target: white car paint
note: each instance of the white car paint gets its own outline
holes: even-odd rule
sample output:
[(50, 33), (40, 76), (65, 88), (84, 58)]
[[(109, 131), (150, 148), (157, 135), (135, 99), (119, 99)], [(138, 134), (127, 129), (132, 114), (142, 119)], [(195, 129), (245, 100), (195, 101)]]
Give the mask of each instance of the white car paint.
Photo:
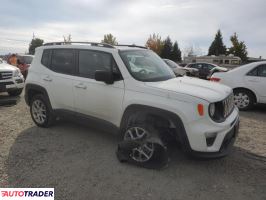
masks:
[[(64, 45), (63, 49), (85, 49), (101, 51), (111, 53), (123, 77), (123, 80), (118, 81), (113, 84), (106, 84), (92, 79), (68, 75), (60, 74), (50, 70), (41, 64), (41, 58), (44, 49), (51, 49), (62, 48), (62, 45), (44, 46), (36, 49), (35, 57), (31, 66), (27, 79), (26, 84), (37, 84), (44, 87), (47, 90), (51, 103), (53, 109), (68, 109), (95, 117), (110, 122), (119, 128), (123, 114), (127, 107), (134, 104), (145, 105), (165, 110), (174, 113), (180, 117), (184, 125), (190, 146), (194, 151), (205, 152), (218, 152), (228, 131), (232, 130), (237, 122), (238, 116), (238, 109), (235, 107), (230, 115), (222, 123), (217, 123), (210, 118), (208, 110), (210, 103), (221, 101), (228, 97), (232, 91), (229, 87), (194, 78), (185, 77), (156, 82), (143, 82), (133, 78), (119, 55), (119, 49), (85, 45)], [(212, 146), (207, 146), (206, 141), (206, 135), (214, 132), (217, 136)], [(204, 114), (200, 116), (197, 109), (199, 104), (203, 104)]]
[(241, 88), (245, 88), (251, 91), (255, 94), (257, 101), (257, 103), (266, 103), (266, 77), (248, 75), (249, 72), (258, 67), (264, 65), (266, 65), (266, 61), (261, 61), (263, 62), (257, 62), (244, 65), (234, 69), (227, 72), (214, 73), (211, 78), (211, 79), (216, 80), (220, 79), (219, 82), (220, 83), (224, 84), (232, 88), (232, 89)]
[[(17, 67), (10, 65), (1, 60), (0, 61), (0, 76), (1, 76), (9, 73), (13, 75), (8, 78), (9, 79), (3, 79), (0, 77), (0, 84), (4, 84), (9, 83), (9, 84), (5, 86), (6, 87), (5, 91), (17, 89), (20, 89), (24, 87), (24, 80), (23, 76), (20, 72), (20, 71)], [(22, 83), (17, 83), (16, 81), (18, 80), (22, 80)], [(10, 84), (11, 83), (12, 81), (12, 84)]]

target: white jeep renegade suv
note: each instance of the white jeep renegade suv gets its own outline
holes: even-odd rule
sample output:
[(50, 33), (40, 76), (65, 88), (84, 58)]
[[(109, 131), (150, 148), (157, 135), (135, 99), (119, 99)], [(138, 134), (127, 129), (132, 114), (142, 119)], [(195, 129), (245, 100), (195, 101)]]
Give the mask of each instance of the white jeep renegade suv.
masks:
[[(59, 43), (50, 43), (36, 49), (35, 57), (32, 63), (26, 82), (25, 99), (30, 108), (32, 119), (38, 126), (48, 127), (55, 121), (55, 117), (62, 114), (71, 113), (77, 116), (90, 116), (116, 128), (125, 140), (132, 139), (141, 139), (155, 133), (162, 138), (168, 136), (177, 140), (184, 150), (191, 155), (203, 157), (221, 157), (227, 155), (235, 140), (238, 130), (239, 120), (238, 109), (234, 106), (232, 90), (226, 86), (194, 78), (186, 77), (176, 78), (174, 74), (161, 58), (151, 51), (142, 47), (131, 45), (123, 45), (115, 46), (98, 43), (87, 43), (79, 44), (72, 42), (71, 44)], [(135, 161), (144, 162), (150, 159), (154, 151), (154, 145), (149, 143), (135, 150), (131, 155)]]

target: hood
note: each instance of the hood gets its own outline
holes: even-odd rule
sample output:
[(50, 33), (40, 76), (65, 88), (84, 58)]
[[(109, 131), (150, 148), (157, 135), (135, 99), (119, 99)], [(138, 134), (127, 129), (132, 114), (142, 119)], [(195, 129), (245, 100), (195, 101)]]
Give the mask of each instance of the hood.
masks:
[(14, 71), (18, 69), (17, 67), (10, 65), (6, 63), (1, 63), (0, 66), (0, 71)]
[(157, 82), (146, 82), (145, 84), (151, 87), (157, 88), (159, 89), (168, 90), (169, 92), (180, 93), (184, 94), (203, 99), (209, 102), (215, 102), (220, 101), (226, 98), (232, 91), (232, 89), (227, 86), (218, 83), (202, 80), (201, 79), (184, 76), (184, 77), (177, 78), (171, 79), (165, 81)]

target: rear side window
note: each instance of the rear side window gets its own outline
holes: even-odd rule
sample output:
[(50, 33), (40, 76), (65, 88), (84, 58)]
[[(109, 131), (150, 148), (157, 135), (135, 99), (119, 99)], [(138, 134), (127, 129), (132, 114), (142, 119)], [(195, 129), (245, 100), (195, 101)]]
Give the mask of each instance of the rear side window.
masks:
[(258, 68), (256, 68), (247, 73), (248, 76), (257, 76), (258, 74)]
[(49, 68), (50, 62), (50, 58), (51, 50), (47, 49), (43, 51), (41, 62), (43, 65)]
[(266, 77), (266, 65), (261, 65), (260, 67), (259, 65), (258, 72), (258, 76), (262, 77)]
[(112, 67), (112, 65), (115, 65), (112, 55), (108, 53), (95, 51), (82, 50), (80, 51), (79, 52), (79, 66), (78, 64), (79, 73), (81, 76), (89, 78), (94, 79), (96, 70), (100, 70), (111, 71)]
[(74, 50), (68, 49), (54, 49), (52, 54), (51, 65), (52, 70), (58, 72), (58, 73), (69, 74), (73, 74), (75, 71), (75, 65), (74, 54)]

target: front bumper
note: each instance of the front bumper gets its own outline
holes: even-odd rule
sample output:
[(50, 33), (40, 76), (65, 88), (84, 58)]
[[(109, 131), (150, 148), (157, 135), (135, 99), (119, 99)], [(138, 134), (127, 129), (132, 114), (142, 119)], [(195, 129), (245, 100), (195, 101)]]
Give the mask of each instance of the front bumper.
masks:
[(230, 153), (237, 136), (239, 131), (239, 126), (240, 120), (239, 122), (239, 117), (237, 117), (232, 128), (226, 134), (224, 138), (220, 148), (219, 151), (215, 152), (201, 152), (190, 149), (189, 154), (192, 156), (202, 158), (216, 158), (223, 157), (229, 154)]
[(24, 78), (20, 77), (18, 78), (17, 78), (2, 80), (0, 82), (0, 92), (4, 92), (12, 90), (21, 89), (25, 88), (24, 87)]
[(199, 157), (207, 157), (211, 158), (216, 157), (221, 157), (227, 155), (230, 151), (230, 150), (233, 145), (238, 132), (239, 122), (239, 113), (237, 107), (235, 107), (232, 113), (227, 118), (224, 122), (218, 123), (214, 122), (208, 117), (204, 117), (199, 120), (193, 121), (184, 125), (186, 135), (183, 140), (184, 146), (184, 150), (191, 155)]

